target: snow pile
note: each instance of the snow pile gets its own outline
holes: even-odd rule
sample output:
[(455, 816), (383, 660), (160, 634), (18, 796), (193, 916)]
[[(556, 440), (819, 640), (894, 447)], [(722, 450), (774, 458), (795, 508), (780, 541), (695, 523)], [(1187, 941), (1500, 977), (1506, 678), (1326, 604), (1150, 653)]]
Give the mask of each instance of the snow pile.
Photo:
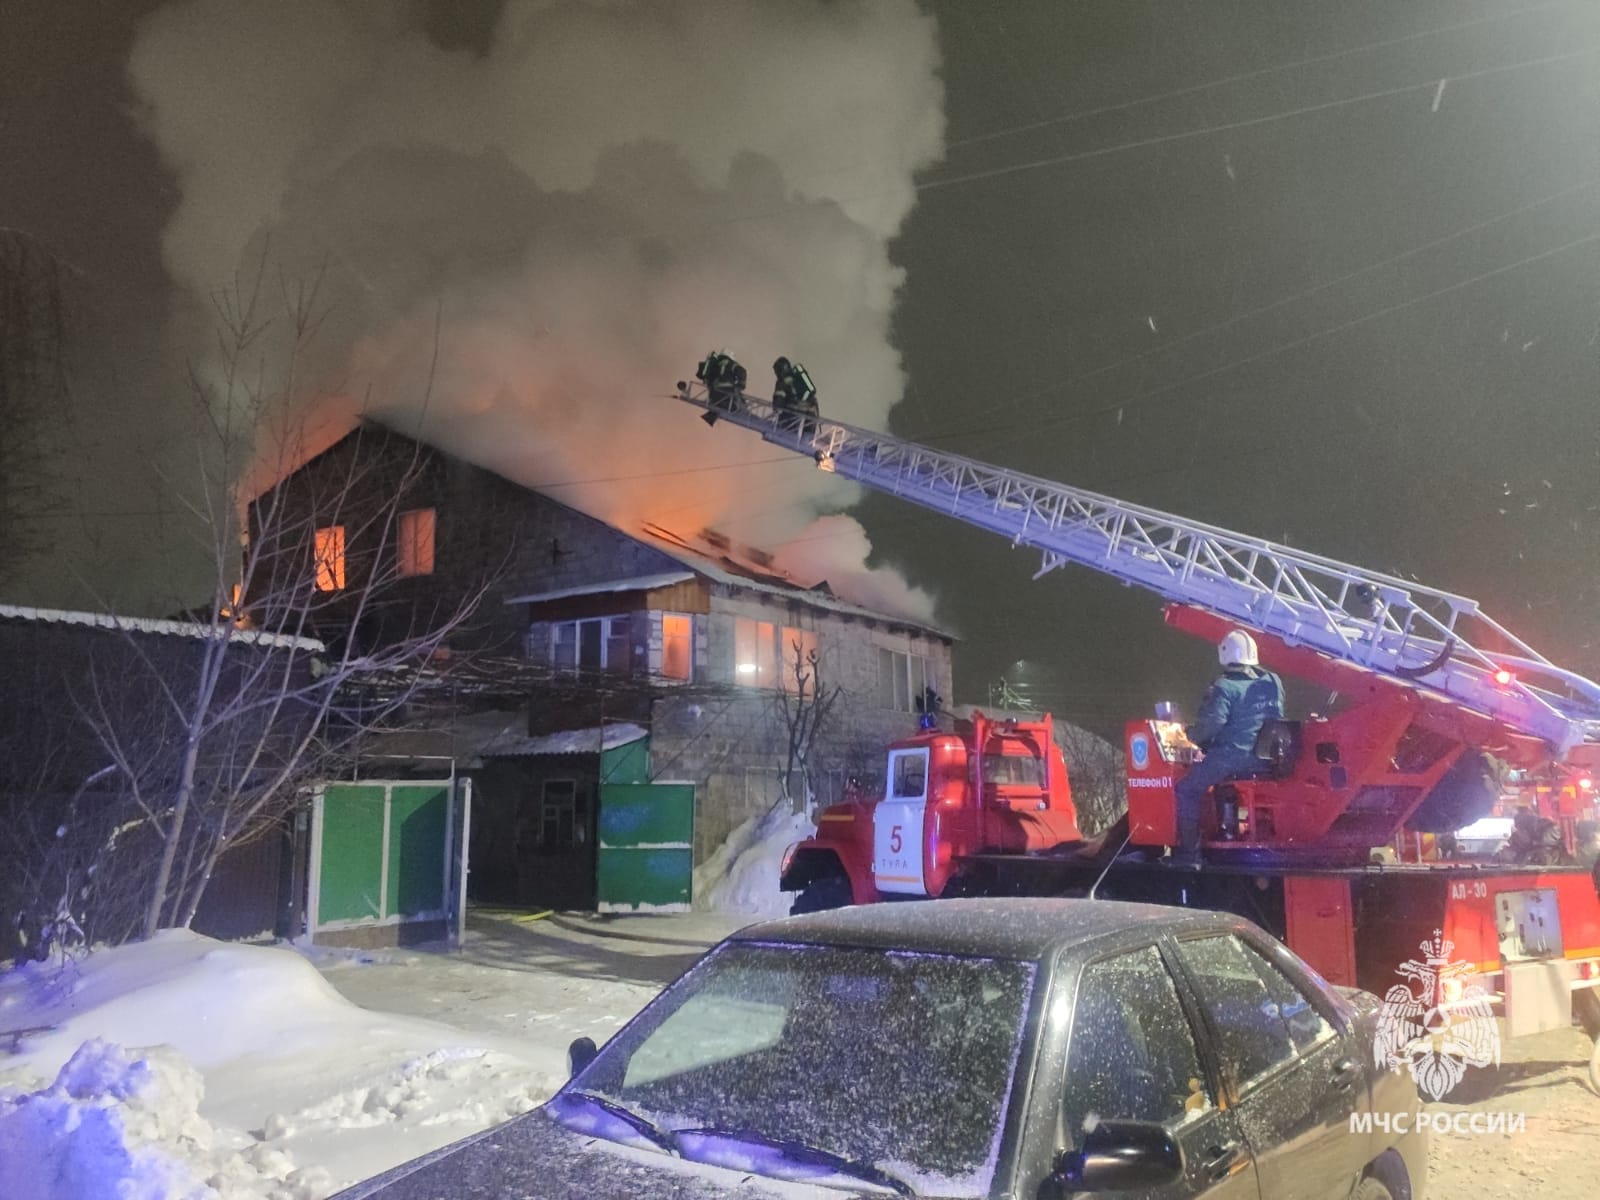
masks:
[(24, 1200), (88, 1197), (226, 1197), (312, 1200), (533, 1107), (566, 1075), (563, 1049), (462, 1031), (426, 1020), (369, 1012), (345, 1001), (306, 960), (290, 950), (222, 944), (187, 932), (170, 932), (144, 943), (103, 950), (66, 965), (27, 964), (0, 975), (0, 1031), (28, 1030), (13, 1058), (0, 1057), (0, 1198)]
[(118, 1195), (132, 1198), (199, 1197), (213, 1193), (198, 1181), (193, 1166), (210, 1148), (210, 1128), (197, 1117), (201, 1085), (198, 1074), (172, 1052), (137, 1060), (109, 1043), (97, 1040), (86, 1043), (60, 1071), (53, 1086), (26, 1093), (0, 1089), (0, 1194), (20, 1200), (76, 1200), (97, 1195)]
[(222, 1139), (198, 1111), (204, 1089), (202, 1078), (177, 1052), (163, 1046), (135, 1054), (97, 1038), (85, 1043), (61, 1069), (53, 1084), (30, 1092), (0, 1086), (0, 1195), (12, 1200), (86, 1200), (111, 1195), (123, 1200), (205, 1200), (224, 1195), (272, 1200), (314, 1200), (332, 1189), (326, 1171), (296, 1169), (288, 1155), (253, 1148), (242, 1154)]
[(792, 814), (781, 805), (768, 813), (746, 820), (731, 833), (726, 841), (694, 871), (693, 885), (698, 907), (717, 912), (744, 914), (764, 918), (786, 916), (794, 897), (778, 888), (782, 858), (789, 846), (814, 834), (815, 826), (804, 813)]

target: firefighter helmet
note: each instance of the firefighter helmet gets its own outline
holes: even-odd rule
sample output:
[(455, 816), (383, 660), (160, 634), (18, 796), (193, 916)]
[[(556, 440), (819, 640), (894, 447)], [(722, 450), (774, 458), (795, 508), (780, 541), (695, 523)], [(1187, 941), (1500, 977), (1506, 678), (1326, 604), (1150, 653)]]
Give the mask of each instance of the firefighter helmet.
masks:
[(1242, 630), (1234, 630), (1227, 634), (1219, 644), (1218, 651), (1219, 661), (1224, 666), (1239, 665), (1258, 666), (1258, 654), (1255, 640), (1247, 633)]

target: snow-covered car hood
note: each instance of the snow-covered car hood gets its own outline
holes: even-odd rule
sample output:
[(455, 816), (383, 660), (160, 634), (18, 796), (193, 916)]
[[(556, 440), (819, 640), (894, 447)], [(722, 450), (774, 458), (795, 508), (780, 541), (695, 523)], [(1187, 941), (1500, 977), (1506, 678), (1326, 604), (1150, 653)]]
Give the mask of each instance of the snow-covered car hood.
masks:
[(867, 1185), (859, 1191), (783, 1181), (632, 1148), (567, 1129), (540, 1108), (499, 1127), (463, 1140), (338, 1193), (332, 1200), (434, 1200), (444, 1194), (455, 1200), (498, 1200), (509, 1195), (559, 1200), (581, 1197), (597, 1200), (719, 1200), (736, 1197), (771, 1197), (775, 1200), (837, 1200), (886, 1194)]

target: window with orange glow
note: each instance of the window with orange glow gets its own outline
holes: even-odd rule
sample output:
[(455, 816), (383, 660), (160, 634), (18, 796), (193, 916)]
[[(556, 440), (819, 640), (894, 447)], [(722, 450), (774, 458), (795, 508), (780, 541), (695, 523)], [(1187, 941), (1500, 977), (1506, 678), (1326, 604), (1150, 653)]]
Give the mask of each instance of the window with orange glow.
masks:
[(782, 689), (794, 694), (799, 693), (802, 684), (795, 671), (796, 654), (800, 654), (805, 678), (805, 693), (810, 695), (814, 670), (809, 664), (809, 655), (818, 649), (818, 636), (815, 632), (737, 617), (735, 628), (735, 683), (742, 686), (767, 689)]
[(434, 570), (436, 520), (436, 509), (427, 508), (400, 513), (398, 529), (398, 559), (399, 573), (403, 576), (431, 575)]
[(736, 618), (735, 633), (735, 683), (741, 686), (756, 688), (771, 688), (777, 685), (776, 631), (773, 623), (744, 618)]
[(662, 615), (662, 654), (660, 674), (663, 678), (690, 682), (693, 677), (693, 619), (690, 615), (666, 613)]
[(316, 589), (322, 591), (342, 590), (346, 583), (345, 540), (345, 528), (341, 525), (318, 528), (315, 532), (314, 555)]

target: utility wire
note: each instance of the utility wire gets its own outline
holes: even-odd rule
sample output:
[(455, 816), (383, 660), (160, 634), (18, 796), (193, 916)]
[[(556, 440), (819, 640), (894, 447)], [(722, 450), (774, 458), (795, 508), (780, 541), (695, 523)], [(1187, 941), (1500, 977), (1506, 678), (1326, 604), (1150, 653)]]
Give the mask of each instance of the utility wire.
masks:
[(1570, 7), (1562, 0), (1536, 5), (1506, 13), (1495, 14), (1298, 60), (1257, 69), (1128, 101), (1113, 103), (1062, 115), (1019, 124), (985, 133), (947, 141), (947, 150), (990, 142), (1023, 133), (1074, 123), (1096, 117), (1193, 95), (1272, 75), (1330, 62), (1427, 38), (1488, 24), (1509, 21), (1552, 9)]
[[(1437, 89), (1440, 76), (1434, 76), (1426, 81), (1340, 98), (1235, 121), (1199, 127), (1195, 129), (1131, 140), (1090, 150), (1078, 151), (915, 183), (916, 191), (928, 191), (1008, 176), (1037, 169), (1091, 160), (1131, 150), (1147, 148), (1254, 127), (1420, 91)], [(1559, 64), (1591, 56), (1600, 51), (1600, 46), (1591, 46), (1576, 51), (1450, 75), (1450, 81), (1458, 83), (1524, 69)]]
[[(1592, 178), (1383, 259), (1348, 272), (1338, 277), (1238, 314), (1223, 321), (1168, 340), (1147, 350), (1112, 361), (1040, 389), (1006, 400), (1003, 405), (1015, 408), (1164, 353), (1197, 340), (1226, 330), (1429, 252), (1556, 201), (1600, 186), (1600, 178)], [(970, 427), (948, 433), (931, 432), (916, 436), (914, 440), (933, 441), (952, 436), (962, 436), (973, 431)], [(999, 428), (990, 422), (983, 429)]]

